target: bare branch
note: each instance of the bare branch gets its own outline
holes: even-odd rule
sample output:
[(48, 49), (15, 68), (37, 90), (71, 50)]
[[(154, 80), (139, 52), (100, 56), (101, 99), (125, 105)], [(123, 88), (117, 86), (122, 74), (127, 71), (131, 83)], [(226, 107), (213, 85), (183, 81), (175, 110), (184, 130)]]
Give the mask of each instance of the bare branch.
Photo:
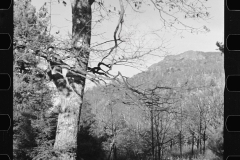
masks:
[[(109, 56), (115, 48), (117, 48), (118, 45), (116, 36), (119, 29), (120, 24), (122, 26), (123, 21), (124, 23), (123, 17), (125, 13), (124, 5), (123, 4), (122, 0), (119, 0), (120, 6), (121, 11), (120, 9), (120, 15), (117, 26), (116, 27), (114, 33), (114, 40), (115, 44), (114, 47), (112, 47), (108, 54), (102, 58), (101, 62), (103, 62), (103, 60)], [(119, 32), (118, 39), (120, 39), (120, 34), (122, 27)]]

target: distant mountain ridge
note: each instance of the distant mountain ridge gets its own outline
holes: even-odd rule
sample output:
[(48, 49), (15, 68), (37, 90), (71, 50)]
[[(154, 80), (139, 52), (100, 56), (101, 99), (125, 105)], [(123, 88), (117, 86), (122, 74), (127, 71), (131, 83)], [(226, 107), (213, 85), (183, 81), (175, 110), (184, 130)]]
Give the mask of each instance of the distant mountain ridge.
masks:
[(149, 69), (150, 70), (151, 70), (160, 65), (164, 64), (179, 63), (179, 61), (184, 61), (188, 60), (197, 61), (210, 61), (215, 59), (215, 60), (219, 61), (223, 60), (223, 55), (222, 57), (221, 52), (210, 52), (194, 51), (191, 50), (187, 51), (177, 55), (168, 55), (161, 61), (150, 66)]
[(137, 74), (133, 76), (130, 80), (131, 81), (135, 84), (154, 81), (156, 82), (162, 79), (161, 77), (169, 77), (169, 79), (185, 77), (192, 76), (199, 76), (204, 73), (205, 74), (212, 75), (213, 73), (218, 77), (224, 73), (224, 58), (221, 52), (210, 52), (194, 51), (190, 50), (177, 55), (169, 55), (159, 62), (152, 65), (145, 71)]
[(191, 51), (187, 51), (183, 53), (176, 55), (169, 55), (164, 58), (164, 60), (168, 61), (171, 60), (180, 60), (185, 59), (198, 60), (205, 59), (205, 57), (200, 53), (204, 53), (199, 51), (195, 51), (189, 50)]

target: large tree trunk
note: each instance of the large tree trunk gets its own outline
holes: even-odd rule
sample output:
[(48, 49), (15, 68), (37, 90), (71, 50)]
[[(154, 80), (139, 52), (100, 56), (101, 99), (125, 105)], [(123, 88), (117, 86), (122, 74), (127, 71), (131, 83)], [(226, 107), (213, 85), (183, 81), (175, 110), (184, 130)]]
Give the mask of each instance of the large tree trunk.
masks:
[[(56, 136), (55, 141), (54, 148), (59, 150), (63, 150), (62, 154), (59, 158), (63, 160), (77, 160), (77, 139), (79, 127), (80, 113), (80, 108), (82, 104), (84, 88), (85, 86), (85, 78), (80, 76), (78, 77), (74, 77), (73, 81), (69, 81), (74, 91), (66, 86), (66, 82), (64, 82), (62, 78), (55, 79), (54, 82), (60, 93), (61, 103), (59, 107), (61, 112), (59, 113), (58, 120)], [(89, 57), (89, 51), (91, 35), (91, 18), (92, 20), (91, 6), (94, 0), (71, 0), (72, 10), (72, 43), (73, 51), (72, 55), (74, 55), (76, 60), (75, 69), (78, 71), (85, 71), (86, 73)], [(74, 153), (71, 155), (67, 154), (67, 152)]]

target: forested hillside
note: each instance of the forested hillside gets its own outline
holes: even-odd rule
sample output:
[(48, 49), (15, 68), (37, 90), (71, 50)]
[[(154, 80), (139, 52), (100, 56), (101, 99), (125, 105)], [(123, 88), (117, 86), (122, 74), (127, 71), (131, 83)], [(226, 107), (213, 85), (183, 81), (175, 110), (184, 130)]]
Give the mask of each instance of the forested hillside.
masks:
[(139, 159), (141, 156), (144, 160), (153, 155), (157, 159), (170, 156), (177, 157), (187, 157), (196, 156), (202, 153), (202, 159), (214, 159), (214, 155), (220, 158), (223, 152), (223, 137), (222, 133), (223, 125), (223, 97), (224, 81), (223, 58), (220, 52), (209, 53), (190, 51), (176, 55), (166, 56), (165, 59), (153, 65), (145, 72), (139, 73), (128, 80), (128, 83), (132, 85), (135, 90), (129, 91), (123, 86), (112, 84), (105, 87), (97, 87), (86, 92), (85, 99), (88, 104), (94, 117), (96, 128), (92, 127), (94, 135), (99, 136), (107, 136), (108, 141), (104, 141), (103, 146), (107, 155), (115, 156), (119, 159)]

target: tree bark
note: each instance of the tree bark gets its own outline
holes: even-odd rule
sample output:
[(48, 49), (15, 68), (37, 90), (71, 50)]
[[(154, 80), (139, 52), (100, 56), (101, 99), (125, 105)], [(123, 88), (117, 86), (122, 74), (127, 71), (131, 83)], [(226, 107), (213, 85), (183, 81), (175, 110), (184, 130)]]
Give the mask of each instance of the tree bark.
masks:
[[(59, 159), (66, 160), (73, 160), (80, 159), (77, 156), (77, 143), (79, 126), (80, 116), (80, 108), (82, 104), (85, 84), (85, 78), (80, 76), (78, 77), (74, 77), (73, 81), (69, 81), (71, 86), (74, 90), (71, 89), (66, 86), (66, 82), (63, 81), (63, 78), (59, 78), (53, 79), (55, 84), (57, 88), (60, 93), (61, 102), (59, 107), (60, 111), (58, 118), (57, 131), (55, 140), (54, 149), (63, 150), (62, 154), (60, 155)], [(91, 6), (94, 0), (71, 0), (72, 10), (72, 44), (73, 50), (72, 54), (76, 60), (75, 69), (78, 71), (85, 71), (86, 73), (89, 57), (89, 51), (91, 35), (91, 21), (92, 17)]]

